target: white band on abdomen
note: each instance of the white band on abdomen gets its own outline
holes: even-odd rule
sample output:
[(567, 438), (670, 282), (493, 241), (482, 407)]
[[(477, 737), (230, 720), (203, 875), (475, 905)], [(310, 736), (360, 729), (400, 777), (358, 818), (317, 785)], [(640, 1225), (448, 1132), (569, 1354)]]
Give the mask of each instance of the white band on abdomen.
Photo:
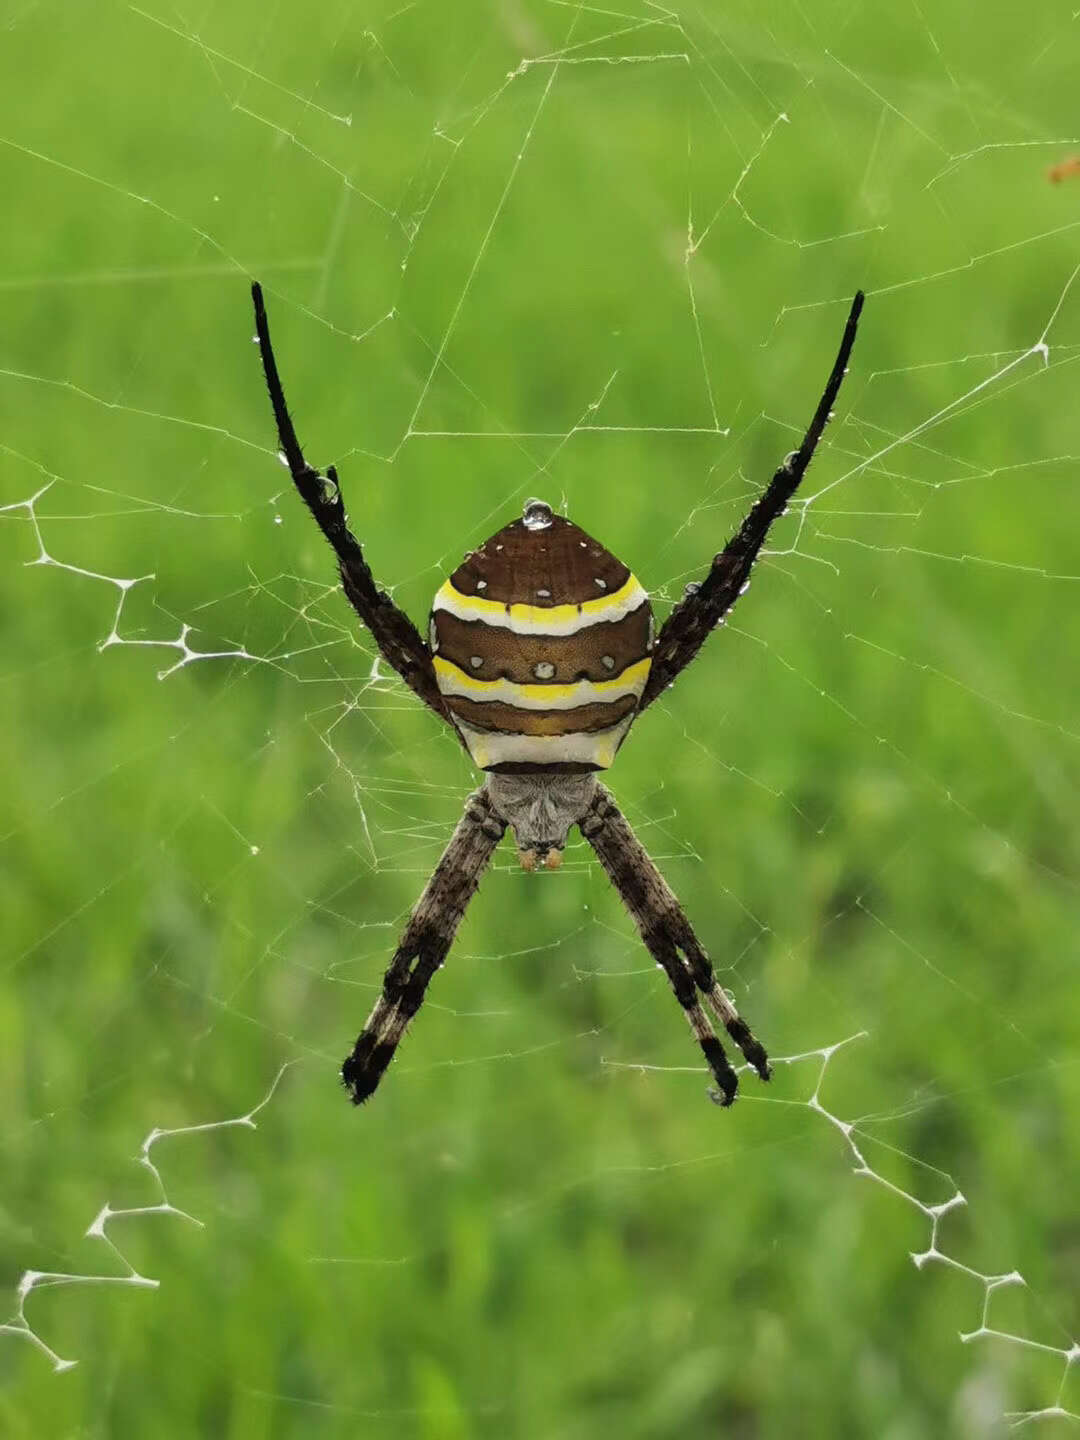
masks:
[(479, 730), (457, 717), (454, 722), (464, 738), (473, 761), (481, 769), (504, 763), (523, 763), (549, 765), (568, 763), (589, 764), (608, 769), (634, 716), (632, 712), (609, 730), (590, 733), (577, 732), (558, 736), (535, 736), (507, 734)]

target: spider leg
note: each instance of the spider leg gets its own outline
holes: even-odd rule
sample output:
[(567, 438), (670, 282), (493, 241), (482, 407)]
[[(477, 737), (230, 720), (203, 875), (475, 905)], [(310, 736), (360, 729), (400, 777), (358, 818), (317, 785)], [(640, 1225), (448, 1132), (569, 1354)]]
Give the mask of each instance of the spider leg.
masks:
[(798, 450), (789, 455), (776, 471), (763, 495), (754, 503), (737, 532), (714, 558), (709, 574), (674, 607), (657, 636), (649, 677), (639, 707), (640, 713), (670, 686), (695, 656), (708, 635), (729, 612), (747, 584), (752, 567), (774, 521), (783, 513), (809, 466), (836, 401), (855, 340), (865, 295), (859, 290), (854, 298), (836, 359), (821, 399)]
[(723, 1106), (731, 1105), (738, 1087), (738, 1079), (698, 999), (698, 990), (761, 1079), (768, 1080), (771, 1074), (765, 1052), (718, 983), (709, 960), (675, 896), (610, 795), (600, 784), (580, 827), (633, 918), (646, 947), (664, 969), (719, 1088), (710, 1094)]
[(342, 1069), (342, 1079), (354, 1103), (360, 1104), (375, 1091), (408, 1025), (423, 1002), (429, 982), (444, 961), (466, 909), (506, 827), (482, 789), (469, 796), (462, 817), (412, 913), (384, 977), (383, 990)]
[(680, 936), (679, 945), (686, 957), (691, 972), (709, 1007), (739, 1048), (746, 1060), (762, 1079), (767, 1081), (772, 1075), (765, 1049), (754, 1036), (749, 1027), (717, 980), (710, 960), (680, 909), (675, 925), (676, 931)]
[(412, 622), (376, 584), (358, 541), (350, 531), (335, 467), (328, 467), (325, 477), (305, 460), (287, 407), (271, 343), (268, 320), (260, 284), (252, 283), (256, 330), (267, 388), (271, 399), (281, 451), (299, 493), (337, 555), (343, 587), (349, 601), (371, 633), (383, 657), (428, 707), (450, 724), (439, 690), (428, 646)]

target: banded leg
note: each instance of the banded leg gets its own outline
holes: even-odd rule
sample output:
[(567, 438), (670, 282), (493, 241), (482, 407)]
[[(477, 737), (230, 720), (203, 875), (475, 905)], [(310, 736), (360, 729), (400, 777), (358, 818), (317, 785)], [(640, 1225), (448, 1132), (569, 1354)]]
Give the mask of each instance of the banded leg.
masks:
[(280, 448), (298, 491), (337, 556), (342, 583), (347, 598), (374, 639), (383, 657), (426, 705), (451, 725), (438, 686), (428, 646), (410, 619), (375, 582), (360, 545), (349, 528), (336, 469), (329, 466), (325, 477), (306, 461), (288, 411), (274, 355), (261, 285), (252, 283), (256, 329), (265, 379), (275, 418)]
[(799, 449), (788, 456), (776, 471), (764, 493), (754, 503), (737, 532), (714, 558), (709, 573), (672, 610), (657, 636), (649, 677), (638, 707), (641, 712), (672, 684), (697, 653), (710, 633), (734, 605), (747, 585), (750, 573), (773, 522), (783, 513), (809, 466), (836, 401), (854, 343), (865, 296), (860, 290), (854, 297), (840, 347), (824, 391)]
[(676, 897), (607, 791), (598, 783), (595, 797), (579, 825), (633, 918), (646, 947), (664, 969), (716, 1081), (719, 1093), (710, 1092), (720, 1105), (731, 1105), (739, 1083), (721, 1044), (699, 1003), (698, 990), (759, 1077), (767, 1081), (771, 1074), (766, 1053), (717, 981), (709, 960)]
[(738, 1078), (698, 999), (693, 975), (666, 934), (660, 931), (647, 934), (642, 930), (643, 939), (650, 952), (666, 972), (676, 998), (686, 1014), (688, 1022), (719, 1088), (709, 1091), (710, 1097), (726, 1108), (734, 1102), (738, 1087)]
[(761, 1079), (766, 1081), (772, 1076), (766, 1052), (717, 980), (711, 962), (684, 916), (680, 910), (678, 919), (685, 927), (685, 933), (679, 942), (697, 985), (713, 1013), (722, 1024), (745, 1058)]
[(463, 816), (412, 913), (384, 977), (383, 989), (351, 1053), (342, 1066), (342, 1079), (354, 1103), (360, 1104), (375, 1091), (408, 1025), (423, 1002), (429, 982), (444, 961), (466, 909), (506, 827), (482, 789), (469, 796)]

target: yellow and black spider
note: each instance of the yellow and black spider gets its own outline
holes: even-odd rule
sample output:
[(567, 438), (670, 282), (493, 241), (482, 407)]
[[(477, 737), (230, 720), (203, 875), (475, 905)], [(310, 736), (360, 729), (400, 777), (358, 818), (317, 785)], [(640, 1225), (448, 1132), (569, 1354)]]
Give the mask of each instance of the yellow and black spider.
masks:
[(771, 1075), (766, 1053), (721, 987), (682, 907), (595, 773), (610, 766), (635, 717), (672, 684), (735, 604), (774, 520), (783, 513), (808, 467), (836, 400), (856, 335), (864, 294), (856, 293), (831, 374), (802, 444), (783, 463), (700, 583), (691, 584), (656, 635), (648, 594), (625, 566), (589, 536), (538, 499), (528, 502), (523, 515), (469, 554), (435, 595), (427, 640), (377, 584), (348, 523), (334, 466), (323, 475), (306, 463), (289, 416), (272, 348), (261, 286), (252, 285), (258, 341), (281, 449), (297, 489), (337, 555), (344, 591), (386, 660), (426, 705), (454, 730), (486, 780), (466, 801), (464, 814), (410, 918), (384, 977), (382, 992), (341, 1072), (355, 1104), (372, 1095), (447, 952), (480, 878), (508, 825), (513, 830), (523, 868), (558, 868), (570, 828), (577, 824), (622, 898), (647, 948), (666, 973), (719, 1088), (709, 1094), (725, 1107), (736, 1097), (738, 1079), (699, 1000), (699, 993), (763, 1081)]

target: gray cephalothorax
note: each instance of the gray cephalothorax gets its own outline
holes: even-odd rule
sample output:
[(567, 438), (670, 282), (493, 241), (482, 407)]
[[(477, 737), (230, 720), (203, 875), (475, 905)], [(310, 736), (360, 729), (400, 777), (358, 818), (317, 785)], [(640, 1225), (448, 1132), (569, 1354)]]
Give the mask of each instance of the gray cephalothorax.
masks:
[(552, 870), (559, 868), (569, 829), (585, 815), (596, 791), (596, 781), (593, 773), (578, 774), (525, 772), (517, 774), (492, 773), (487, 776), (486, 789), (493, 807), (513, 830), (522, 867), (531, 871), (540, 865)]
[(766, 536), (800, 485), (833, 410), (854, 342), (864, 296), (857, 292), (829, 380), (799, 449), (788, 455), (700, 583), (691, 583), (656, 636), (648, 595), (626, 566), (591, 537), (539, 499), (527, 502), (523, 515), (468, 554), (436, 594), (426, 639), (375, 580), (348, 522), (334, 466), (323, 475), (306, 462), (287, 409), (271, 343), (261, 287), (252, 285), (256, 331), (283, 457), (299, 492), (337, 556), (344, 592), (388, 663), (458, 738), (487, 779), (466, 801), (464, 814), (410, 917), (384, 977), (382, 993), (341, 1072), (356, 1104), (372, 1095), (452, 942), (470, 900), (506, 829), (513, 828), (523, 868), (558, 869), (570, 827), (577, 825), (614, 885), (653, 958), (665, 972), (718, 1087), (712, 1097), (725, 1106), (733, 1101), (739, 1082), (703, 1005), (710, 1010), (762, 1079), (770, 1078), (766, 1054), (724, 991), (681, 906), (595, 773), (609, 767), (636, 717), (673, 683), (743, 593)]

